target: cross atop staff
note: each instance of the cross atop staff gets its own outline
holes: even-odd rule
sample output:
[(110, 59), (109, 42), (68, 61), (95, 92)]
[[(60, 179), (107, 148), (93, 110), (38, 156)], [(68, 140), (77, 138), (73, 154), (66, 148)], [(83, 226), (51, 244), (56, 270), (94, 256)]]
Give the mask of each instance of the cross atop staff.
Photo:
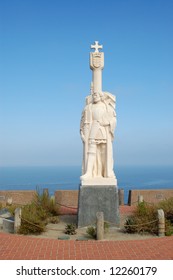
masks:
[(96, 40), (94, 45), (91, 45), (91, 49), (95, 49), (95, 52), (99, 52), (100, 51), (98, 50), (103, 48), (103, 46), (98, 44), (100, 43), (97, 41)]

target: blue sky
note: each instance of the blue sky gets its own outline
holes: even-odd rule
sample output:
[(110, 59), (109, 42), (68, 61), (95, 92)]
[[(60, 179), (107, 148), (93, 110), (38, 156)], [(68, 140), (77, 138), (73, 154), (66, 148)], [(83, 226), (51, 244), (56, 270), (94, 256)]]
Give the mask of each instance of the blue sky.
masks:
[(173, 51), (173, 0), (109, 0), (105, 1), (51, 0), (8, 0), (0, 2), (0, 126), (0, 166), (11, 166), (60, 165), (80, 165), (82, 161), (82, 144), (79, 133), (80, 120), (86, 97), (89, 93), (92, 73), (89, 67), (89, 58), (90, 46), (97, 39), (102, 46), (105, 54), (105, 67), (103, 71), (103, 89), (116, 95), (117, 101), (117, 126), (115, 134), (114, 151), (115, 165), (173, 165)]

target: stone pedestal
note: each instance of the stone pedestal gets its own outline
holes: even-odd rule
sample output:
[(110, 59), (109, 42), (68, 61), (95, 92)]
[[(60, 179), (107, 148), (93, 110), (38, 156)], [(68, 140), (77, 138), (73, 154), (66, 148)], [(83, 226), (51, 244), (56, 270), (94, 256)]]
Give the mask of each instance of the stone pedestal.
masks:
[(103, 212), (104, 216), (104, 220), (109, 223), (110, 227), (119, 227), (119, 205), (118, 190), (117, 186), (109, 185), (111, 186), (98, 185), (94, 186), (88, 185), (82, 186), (80, 186), (79, 191), (78, 215), (78, 227), (82, 227), (89, 226), (95, 223), (96, 223), (96, 213), (99, 212)]

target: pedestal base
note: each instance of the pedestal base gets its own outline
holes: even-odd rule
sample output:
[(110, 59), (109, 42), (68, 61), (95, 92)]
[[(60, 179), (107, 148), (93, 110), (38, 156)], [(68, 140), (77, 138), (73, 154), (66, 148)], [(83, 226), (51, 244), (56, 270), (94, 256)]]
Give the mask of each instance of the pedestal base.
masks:
[(110, 223), (110, 226), (115, 227), (119, 227), (119, 207), (118, 190), (117, 186), (102, 186), (104, 185), (99, 186), (95, 186), (91, 185), (93, 186), (80, 186), (79, 193), (78, 214), (78, 227), (82, 227), (89, 226), (95, 223), (96, 221), (96, 213), (99, 212), (103, 212), (104, 214), (104, 221)]

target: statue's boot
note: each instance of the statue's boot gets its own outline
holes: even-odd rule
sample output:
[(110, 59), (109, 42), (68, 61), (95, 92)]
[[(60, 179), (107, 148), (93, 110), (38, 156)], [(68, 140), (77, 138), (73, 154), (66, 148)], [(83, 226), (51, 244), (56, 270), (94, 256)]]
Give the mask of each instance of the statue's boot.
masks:
[(86, 173), (79, 178), (84, 179), (88, 179), (93, 177), (92, 174), (95, 160), (96, 154), (94, 153), (89, 153), (88, 156), (87, 166)]

